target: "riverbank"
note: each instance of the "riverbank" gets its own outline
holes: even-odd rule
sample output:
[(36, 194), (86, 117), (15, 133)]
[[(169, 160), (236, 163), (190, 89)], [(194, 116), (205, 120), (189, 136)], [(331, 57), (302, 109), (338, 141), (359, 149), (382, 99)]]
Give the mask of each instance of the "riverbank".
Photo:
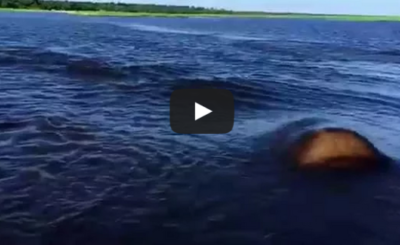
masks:
[(142, 17), (226, 17), (224, 18), (232, 17), (241, 18), (239, 17), (248, 18), (275, 18), (290, 19), (294, 18), (301, 19), (318, 19), (337, 20), (360, 21), (400, 21), (400, 16), (373, 16), (351, 15), (330, 15), (308, 14), (251, 14), (253, 13), (245, 14), (240, 13), (234, 14), (186, 14), (164, 13), (149, 13), (127, 12), (96, 11), (68, 11), (68, 13), (73, 14), (87, 16), (101, 16)]
[(139, 12), (127, 12), (105, 11), (71, 11), (55, 10), (33, 9), (14, 9), (0, 8), (0, 12), (43, 12), (62, 13), (83, 16), (95, 16), (99, 17), (103, 16), (114, 17), (180, 17), (184, 18), (193, 17), (197, 17), (230, 18), (265, 18), (288, 19), (321, 19), (332, 20), (355, 21), (400, 21), (400, 16), (379, 16), (357, 15), (334, 15), (312, 14), (267, 14), (240, 13), (226, 14), (204, 14), (172, 13), (161, 13)]

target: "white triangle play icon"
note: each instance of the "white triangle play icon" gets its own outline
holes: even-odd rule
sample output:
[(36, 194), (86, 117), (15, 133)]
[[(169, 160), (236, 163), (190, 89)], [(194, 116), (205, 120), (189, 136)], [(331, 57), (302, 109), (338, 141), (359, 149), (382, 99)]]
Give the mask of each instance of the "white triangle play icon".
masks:
[(196, 122), (199, 118), (200, 119), (209, 114), (213, 112), (212, 111), (205, 107), (197, 103), (195, 103), (195, 120)]

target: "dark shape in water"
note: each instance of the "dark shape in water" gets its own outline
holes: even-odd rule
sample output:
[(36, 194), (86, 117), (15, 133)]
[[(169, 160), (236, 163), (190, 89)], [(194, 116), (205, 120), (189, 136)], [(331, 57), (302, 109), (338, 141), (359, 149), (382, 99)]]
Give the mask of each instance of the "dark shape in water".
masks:
[(341, 128), (326, 128), (308, 132), (300, 136), (294, 143), (290, 145), (288, 155), (289, 159), (297, 168), (306, 170), (310, 169), (331, 170), (372, 170), (384, 166), (390, 159), (383, 154), (366, 138), (354, 131)]

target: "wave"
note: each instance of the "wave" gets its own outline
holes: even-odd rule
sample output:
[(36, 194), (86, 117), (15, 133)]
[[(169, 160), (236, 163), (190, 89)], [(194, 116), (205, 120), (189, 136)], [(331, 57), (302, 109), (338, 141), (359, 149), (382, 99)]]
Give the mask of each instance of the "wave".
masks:
[(44, 71), (52, 73), (57, 72), (65, 72), (69, 75), (78, 76), (106, 77), (117, 78), (124, 75), (116, 70), (107, 63), (100, 60), (61, 52), (56, 52), (49, 50), (42, 49), (34, 47), (6, 47), (0, 49), (0, 64), (3, 66), (12, 66), (17, 68), (38, 70), (39, 71)]
[(216, 32), (207, 31), (191, 30), (178, 29), (151, 25), (137, 24), (129, 23), (131, 24), (117, 23), (112, 23), (121, 27), (125, 27), (137, 30), (149, 32), (162, 33), (178, 34), (191, 35), (195, 35), (212, 36), (218, 38), (232, 40), (255, 41), (274, 40), (278, 39), (273, 37), (257, 36), (246, 35), (234, 34), (227, 34)]
[(126, 27), (137, 30), (149, 32), (164, 33), (178, 34), (191, 35), (198, 35), (211, 36), (223, 39), (236, 40), (244, 40), (242, 41), (251, 40), (259, 41), (268, 40), (276, 40), (272, 37), (260, 37), (248, 35), (231, 34), (227, 34), (216, 32), (207, 31), (191, 30), (178, 29), (151, 25), (137, 24), (132, 24), (114, 23), (117, 25), (122, 27)]
[(182, 34), (191, 35), (210, 35), (213, 33), (209, 32), (197, 31), (191, 30), (187, 30), (171, 28), (158, 26), (151, 25), (137, 24), (129, 23), (131, 24), (115, 23), (114, 21), (113, 25), (114, 24), (121, 27), (125, 27), (141, 31), (151, 32), (160, 33)]
[(185, 69), (166, 63), (160, 63), (128, 64), (115, 64), (94, 57), (90, 58), (82, 55), (78, 55), (65, 52), (58, 52), (53, 49), (52, 50), (42, 49), (34, 47), (6, 47), (0, 49), (0, 64), (4, 67), (13, 67), (21, 69), (25, 69), (51, 73), (57, 73), (77, 78), (90, 79), (103, 79), (122, 80), (131, 77), (144, 77), (157, 79), (164, 76), (173, 76), (182, 75), (186, 73)]
[(234, 34), (215, 34), (216, 37), (224, 39), (233, 40), (237, 40), (242, 41), (240, 40), (247, 41), (269, 41), (276, 40), (278, 39), (271, 36), (272, 37), (262, 37), (250, 36)]
[[(250, 85), (247, 79), (237, 78), (233, 76), (222, 79), (210, 76), (206, 79), (190, 77), (196, 71), (194, 67), (169, 63), (152, 62), (132, 64), (122, 64), (114, 63), (98, 58), (33, 47), (16, 47), (0, 47), (0, 63), (4, 66), (10, 66), (22, 69), (32, 69), (38, 71), (57, 74), (85, 80), (112, 81), (113, 86), (122, 92), (139, 91), (161, 100), (168, 96), (173, 89), (203, 87), (222, 88), (231, 90), (237, 100), (237, 108), (251, 113), (258, 109), (299, 110), (306, 110), (315, 103), (315, 98), (321, 98), (318, 105), (322, 108), (327, 108), (331, 106), (338, 106), (336, 101), (340, 100), (344, 103), (338, 107), (342, 108), (346, 106), (353, 108), (353, 100), (358, 100), (362, 104), (377, 101), (379, 97), (371, 98), (367, 95), (360, 97), (350, 94), (352, 91), (343, 89), (340, 85), (333, 84), (326, 86), (319, 85), (311, 88), (308, 83), (289, 81), (284, 79), (268, 82), (263, 78), (253, 78)], [(325, 64), (320, 62), (313, 62), (314, 71), (309, 71), (307, 75), (314, 74), (322, 80), (339, 80), (350, 79), (355, 80), (354, 71), (350, 74), (346, 74), (339, 70), (334, 72), (315, 66)], [(271, 64), (277, 69), (290, 71), (293, 75), (303, 67), (305, 63), (285, 63), (280, 62)], [(271, 53), (279, 52), (280, 54), (284, 53), (281, 48), (277, 48), (273, 45), (268, 48)], [(291, 55), (295, 55), (294, 46), (285, 51)], [(383, 105), (390, 107), (397, 106), (397, 102)], [(246, 48), (254, 48), (261, 45), (252, 44)], [(389, 102), (391, 97), (379, 96)], [(334, 62), (333, 67), (338, 70), (338, 65)], [(159, 88), (162, 81), (163, 86)], [(360, 80), (366, 78), (360, 77)]]
[(392, 49), (394, 50), (387, 50), (381, 51), (377, 51), (378, 54), (386, 55), (390, 56), (394, 56), (399, 57), (400, 55), (400, 50), (396, 50)]

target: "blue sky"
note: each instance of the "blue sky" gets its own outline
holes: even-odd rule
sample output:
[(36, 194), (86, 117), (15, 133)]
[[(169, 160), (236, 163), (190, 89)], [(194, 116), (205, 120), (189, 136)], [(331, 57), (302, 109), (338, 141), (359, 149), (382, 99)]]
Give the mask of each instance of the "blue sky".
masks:
[(221, 8), (237, 10), (259, 10), (277, 12), (297, 12), (320, 13), (336, 13), (341, 14), (345, 13), (352, 14), (393, 15), (400, 15), (400, 0), (117, 0), (94, 0), (100, 2), (108, 2), (112, 1), (117, 2), (146, 3), (166, 4), (175, 5), (189, 5)]

